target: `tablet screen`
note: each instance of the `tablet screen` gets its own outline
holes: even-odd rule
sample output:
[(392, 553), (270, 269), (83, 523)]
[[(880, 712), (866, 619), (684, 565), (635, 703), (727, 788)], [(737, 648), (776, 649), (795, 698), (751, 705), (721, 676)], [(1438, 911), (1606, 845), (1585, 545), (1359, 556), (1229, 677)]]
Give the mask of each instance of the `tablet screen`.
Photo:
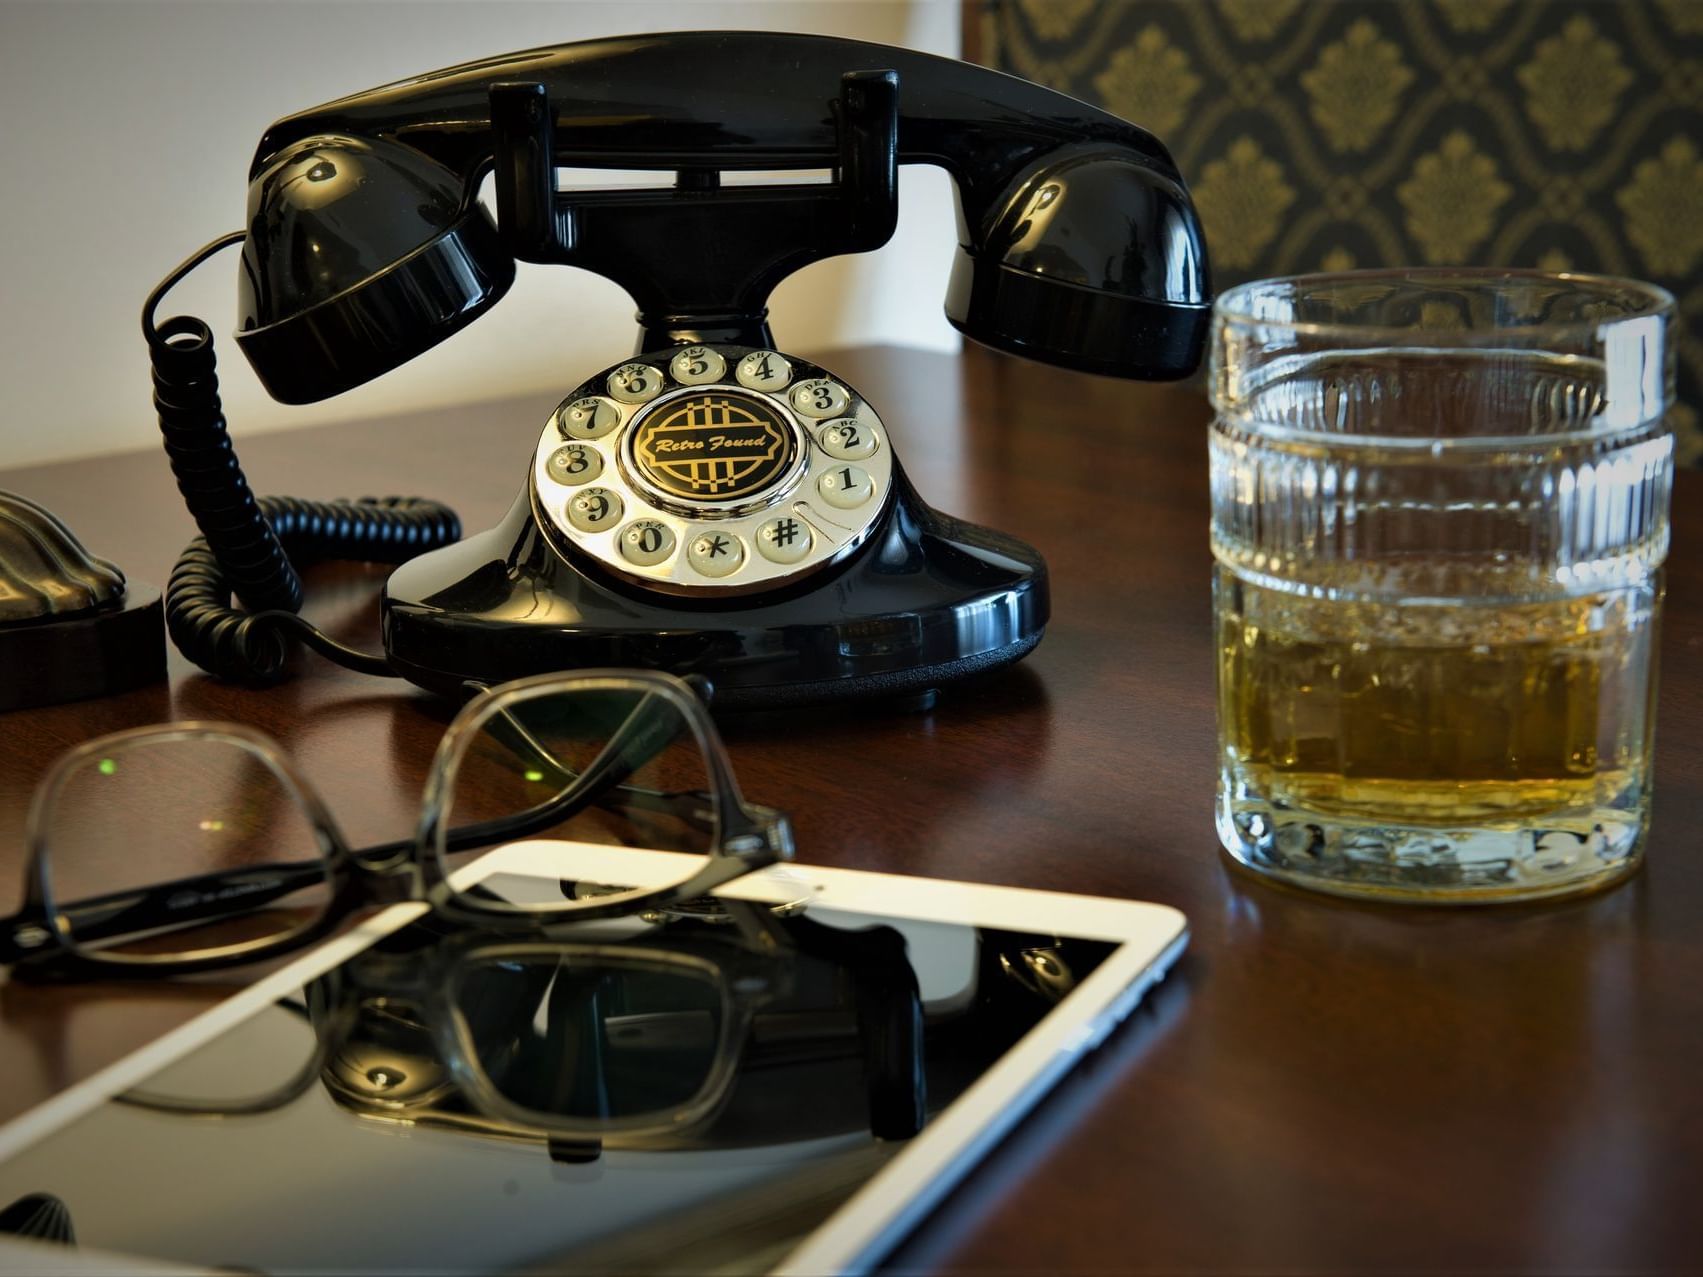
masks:
[[(755, 904), (558, 929), (544, 938), (450, 930), (428, 917), (399, 929), (0, 1165), (0, 1207), (34, 1193), (59, 1199), (80, 1246), (207, 1267), (254, 1270), (758, 1273), (781, 1260), (1117, 948), (1109, 942), (815, 908), (791, 914)], [(508, 879), (509, 895), (575, 886)]]

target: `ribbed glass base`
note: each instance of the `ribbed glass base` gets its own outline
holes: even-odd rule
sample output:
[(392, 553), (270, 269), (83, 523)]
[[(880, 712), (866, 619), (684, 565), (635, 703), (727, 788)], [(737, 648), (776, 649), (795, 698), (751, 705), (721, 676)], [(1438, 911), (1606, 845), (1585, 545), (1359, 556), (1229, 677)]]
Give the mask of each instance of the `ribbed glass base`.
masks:
[(1220, 774), (1215, 820), (1221, 844), (1236, 861), (1257, 872), (1298, 886), (1339, 895), (1416, 903), (1461, 904), (1531, 900), (1587, 892), (1611, 885), (1634, 872), (1640, 862), (1648, 817), (1647, 789), (1640, 775), (1609, 802), (1563, 808), (1519, 821), (1447, 826), (1355, 818), (1307, 808), (1292, 797), (1262, 791), (1258, 776), (1239, 775), (1232, 766)]

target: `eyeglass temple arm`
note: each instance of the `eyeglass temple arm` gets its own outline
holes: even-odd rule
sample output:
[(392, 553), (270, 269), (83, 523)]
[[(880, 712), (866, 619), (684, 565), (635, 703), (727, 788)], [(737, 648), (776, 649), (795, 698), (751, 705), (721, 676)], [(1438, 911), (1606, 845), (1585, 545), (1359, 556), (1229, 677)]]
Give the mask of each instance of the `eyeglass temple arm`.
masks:
[[(291, 894), (325, 881), (325, 867), (319, 863), (293, 862), (244, 866), (57, 905), (54, 910), (81, 943), (152, 931), (176, 929), (212, 918), (230, 917), (257, 910)], [(42, 952), (52, 937), (47, 915), (39, 911), (24, 911), (0, 922), (0, 963), (13, 964)]]
[[(546, 766), (572, 781), (547, 801), (525, 812), (449, 829), (445, 836), (446, 851), (466, 851), (498, 841), (518, 838), (549, 829), (620, 788), (624, 802), (670, 812), (701, 825), (714, 824), (713, 800), (706, 806), (707, 795), (692, 790), (673, 793), (623, 786), (639, 764), (656, 755), (644, 752), (642, 734), (656, 722), (644, 722), (645, 712), (659, 702), (649, 694), (634, 707), (586, 769), (576, 775), (507, 710), (498, 715), (522, 747), (515, 752), (524, 760)], [(391, 848), (357, 852), (362, 858)], [(676, 734), (670, 731), (662, 746)]]

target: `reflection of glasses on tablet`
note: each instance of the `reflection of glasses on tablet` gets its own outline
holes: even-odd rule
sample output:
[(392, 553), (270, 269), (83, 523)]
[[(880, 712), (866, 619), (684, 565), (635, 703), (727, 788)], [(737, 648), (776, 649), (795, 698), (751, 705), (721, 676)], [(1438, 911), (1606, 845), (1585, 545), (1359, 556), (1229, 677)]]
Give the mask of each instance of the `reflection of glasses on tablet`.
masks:
[[(588, 671), (530, 678), (492, 689), (467, 705), (446, 730), (427, 779), (417, 839), (352, 851), (311, 786), (268, 737), (240, 725), (188, 723), (133, 729), (86, 742), (59, 759), (37, 790), (26, 829), (30, 857), (23, 910), (0, 923), (0, 962), (56, 976), (173, 973), (230, 966), (268, 957), (323, 935), (354, 908), (417, 899), (484, 925), (615, 916), (689, 900), (792, 853), (786, 818), (742, 799), (716, 728), (689, 686), (667, 674), (638, 671)], [(532, 836), (692, 853), (699, 858), (690, 874), (673, 885), (544, 902), (512, 902), (486, 889), (458, 890), (449, 861), (459, 852)]]
[(233, 1035), (226, 1050), (181, 1061), (118, 1099), (148, 1109), (231, 1117), (281, 1110), (321, 1083), (339, 1104), (363, 1116), (509, 1137), (596, 1146), (606, 1139), (696, 1134), (718, 1115), (740, 1073), (762, 1073), (773, 1087), (796, 1068), (819, 1069), (832, 1059), (856, 1063), (868, 1105), (862, 1123), (879, 1138), (909, 1138), (924, 1121), (920, 993), (904, 937), (890, 927), (836, 928), (801, 917), (779, 918), (768, 905), (729, 899), (718, 923), (683, 918), (638, 938), (614, 936), (511, 940), (472, 930), (441, 937), (412, 927), (307, 985), (303, 998), (273, 1004), (267, 1023)]
[(767, 920), (767, 908), (734, 901), (728, 907), (740, 927), (702, 926), (689, 935), (661, 934), (639, 943), (501, 939), (486, 932), (460, 932), (425, 946), (377, 947), (307, 986), (304, 1003), (279, 1004), (275, 1014), (300, 1017), (301, 1032), (273, 1035), (276, 1044), (298, 1041), (303, 1048), (287, 1066), (274, 1048), (269, 1060), (192, 1061), (119, 1098), (144, 1107), (227, 1117), (282, 1109), (322, 1080), (339, 1102), (366, 1114), (517, 1136), (594, 1139), (682, 1130), (711, 1118), (727, 1095), (756, 1008), (790, 985), (791, 964), (773, 952), (786, 940)]

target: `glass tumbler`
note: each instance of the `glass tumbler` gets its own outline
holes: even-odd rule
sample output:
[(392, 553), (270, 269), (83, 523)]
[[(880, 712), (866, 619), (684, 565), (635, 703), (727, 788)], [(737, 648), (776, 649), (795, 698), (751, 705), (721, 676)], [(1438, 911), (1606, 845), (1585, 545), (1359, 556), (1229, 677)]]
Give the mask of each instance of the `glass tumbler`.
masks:
[(1227, 291), (1217, 302), (1211, 357), (1211, 491), (1220, 758), (1215, 825), (1229, 855), (1259, 873), (1336, 894), (1439, 903), (1528, 899), (1583, 891), (1619, 880), (1638, 865), (1649, 817), (1656, 647), (1673, 465), (1673, 442), (1663, 423), (1673, 390), (1672, 297), (1647, 283), (1577, 275), (1441, 269), (1362, 272), (1259, 281)]

